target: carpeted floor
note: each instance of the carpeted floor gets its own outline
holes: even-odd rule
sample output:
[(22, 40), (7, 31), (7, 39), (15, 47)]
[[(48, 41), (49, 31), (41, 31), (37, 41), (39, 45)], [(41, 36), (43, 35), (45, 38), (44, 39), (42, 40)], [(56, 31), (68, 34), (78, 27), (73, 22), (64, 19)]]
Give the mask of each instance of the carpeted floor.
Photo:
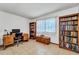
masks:
[(37, 42), (34, 40), (30, 40), (27, 42), (23, 42), (23, 44), (19, 44), (18, 48), (17, 45), (12, 46), (8, 47), (4, 50), (1, 48), (0, 49), (0, 55), (74, 55), (79, 54), (65, 49), (59, 48), (59, 46), (54, 44), (47, 45)]

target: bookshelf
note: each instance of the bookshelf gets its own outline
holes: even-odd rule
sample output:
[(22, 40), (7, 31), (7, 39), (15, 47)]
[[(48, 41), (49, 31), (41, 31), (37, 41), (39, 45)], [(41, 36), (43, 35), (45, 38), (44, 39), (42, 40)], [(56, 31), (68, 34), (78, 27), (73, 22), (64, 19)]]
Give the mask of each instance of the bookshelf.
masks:
[(79, 13), (75, 13), (75, 14), (68, 15), (59, 17), (59, 46), (60, 48), (64, 48), (72, 51), (79, 52), (79, 29), (78, 31), (79, 27)]
[(28, 25), (30, 25), (30, 39), (35, 39), (36, 37), (36, 22), (32, 22)]

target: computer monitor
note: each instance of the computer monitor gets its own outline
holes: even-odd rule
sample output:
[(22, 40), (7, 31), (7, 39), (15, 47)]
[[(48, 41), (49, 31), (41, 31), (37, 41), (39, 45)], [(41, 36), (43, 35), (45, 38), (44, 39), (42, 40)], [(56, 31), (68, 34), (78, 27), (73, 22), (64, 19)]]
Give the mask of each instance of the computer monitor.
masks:
[(20, 33), (20, 29), (12, 29), (12, 33)]

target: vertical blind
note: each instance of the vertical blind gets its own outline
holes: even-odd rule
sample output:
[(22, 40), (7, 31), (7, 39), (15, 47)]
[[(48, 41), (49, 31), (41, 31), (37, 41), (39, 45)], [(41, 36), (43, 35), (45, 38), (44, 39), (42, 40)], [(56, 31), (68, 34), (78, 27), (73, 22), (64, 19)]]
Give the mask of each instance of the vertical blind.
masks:
[(55, 32), (56, 28), (56, 19), (54, 18), (47, 18), (49, 19), (42, 20), (38, 20), (37, 23), (37, 32)]

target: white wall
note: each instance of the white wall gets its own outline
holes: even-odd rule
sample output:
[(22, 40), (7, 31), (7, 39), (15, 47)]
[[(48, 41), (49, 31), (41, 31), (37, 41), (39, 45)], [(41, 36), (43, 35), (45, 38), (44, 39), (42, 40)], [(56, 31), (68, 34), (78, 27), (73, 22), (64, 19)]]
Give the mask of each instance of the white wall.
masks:
[(51, 36), (51, 42), (54, 43), (59, 44), (59, 17), (65, 15), (76, 13), (78, 13), (79, 11), (79, 10), (78, 6), (75, 7), (71, 8), (57, 12), (49, 14), (50, 15), (43, 16), (39, 18), (32, 20), (34, 21), (44, 19), (52, 17), (55, 17), (57, 22), (56, 28), (56, 32), (54, 33), (42, 33), (49, 36), (50, 38)]
[[(22, 33), (23, 32), (29, 33), (29, 19), (18, 16), (11, 14), (0, 11), (0, 38), (2, 34), (3, 36), (4, 32), (4, 29), (7, 29), (9, 32), (13, 29), (20, 29)], [(2, 43), (2, 39), (0, 42), (0, 46)]]

